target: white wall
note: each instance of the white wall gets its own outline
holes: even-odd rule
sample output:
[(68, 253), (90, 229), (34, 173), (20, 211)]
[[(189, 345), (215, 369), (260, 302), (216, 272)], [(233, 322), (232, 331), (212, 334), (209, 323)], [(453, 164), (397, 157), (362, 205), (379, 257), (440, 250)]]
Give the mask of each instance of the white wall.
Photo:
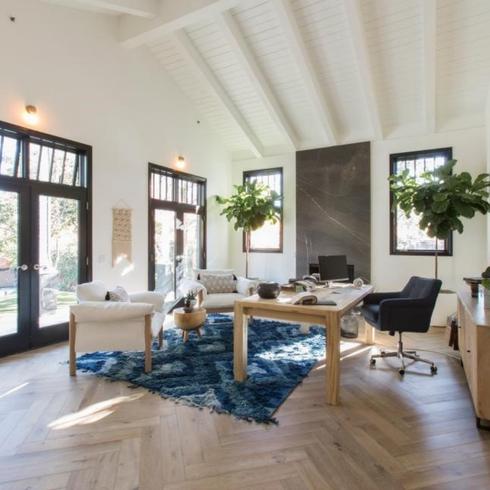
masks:
[[(468, 170), (473, 176), (486, 170), (486, 153), (485, 132), (483, 128), (478, 128), (417, 137), (372, 142), (371, 148), (371, 216), (372, 281), (379, 290), (397, 289), (403, 286), (409, 276), (415, 274), (431, 277), (434, 272), (434, 259), (430, 257), (391, 256), (389, 252), (389, 231), (390, 221), (388, 176), (389, 172), (389, 154), (399, 152), (453, 146), (453, 157), (458, 160), (457, 171)], [(285, 245), (283, 254), (253, 254), (251, 274), (272, 280), (284, 280), (295, 275), (296, 250), (295, 245), (295, 154), (291, 153), (279, 157), (234, 162), (232, 178), (234, 183), (241, 182), (243, 170), (285, 165)], [(461, 286), (463, 276), (479, 274), (486, 265), (486, 218), (478, 214), (474, 219), (464, 221), (465, 229), (463, 235), (454, 234), (454, 256), (439, 258), (439, 272), (445, 288), (457, 288)], [(241, 250), (241, 235), (233, 232), (230, 244), (230, 256), (234, 267), (243, 267), (244, 259)]]
[[(179, 90), (145, 48), (133, 51), (122, 49), (115, 40), (116, 18), (63, 8), (34, 0), (3, 0), (0, 4), (0, 43), (2, 54), (0, 84), (0, 120), (23, 125), (22, 114), (26, 102), (38, 106), (40, 122), (34, 129), (93, 145), (93, 243), (94, 277), (105, 280), (111, 285), (121, 284), (132, 290), (147, 287), (147, 165), (149, 161), (168, 166), (173, 164), (178, 154), (183, 154), (188, 162), (188, 171), (208, 178), (208, 196), (226, 193), (230, 186), (230, 164), (226, 152), (204, 123), (196, 124), (198, 116)], [(134, 269), (123, 276), (124, 264), (114, 270), (111, 265), (111, 208), (122, 200), (133, 209), (133, 247)], [(226, 222), (212, 203), (208, 215), (208, 265), (219, 267), (228, 265)], [(16, 23), (9, 22), (10, 14), (16, 16)]]
[[(389, 154), (399, 152), (446, 147), (453, 147), (453, 156), (458, 162), (456, 168), (457, 173), (466, 170), (474, 176), (486, 170), (485, 136), (483, 128), (478, 128), (417, 137), (376, 142), (372, 143), (371, 152), (371, 191), (372, 281), (381, 290), (397, 289), (402, 286), (410, 275), (434, 276), (434, 257), (395, 256), (389, 254), (389, 188), (387, 180), (389, 175)], [(478, 214), (471, 220), (464, 219), (464, 234), (453, 233), (453, 257), (439, 257), (439, 275), (443, 282), (443, 288), (457, 289), (462, 286), (462, 276), (479, 274), (484, 268), (486, 260), (486, 218)]]
[[(283, 207), (284, 216), (283, 229), (283, 253), (250, 253), (249, 276), (284, 282), (296, 274), (295, 252), (296, 248), (296, 227), (295, 223), (296, 209), (296, 194), (295, 153), (291, 153), (273, 157), (232, 162), (232, 184), (239, 184), (243, 183), (243, 171), (247, 170), (283, 167), (284, 196)], [(242, 275), (245, 271), (245, 255), (242, 251), (242, 234), (231, 229), (230, 250), (231, 266)]]

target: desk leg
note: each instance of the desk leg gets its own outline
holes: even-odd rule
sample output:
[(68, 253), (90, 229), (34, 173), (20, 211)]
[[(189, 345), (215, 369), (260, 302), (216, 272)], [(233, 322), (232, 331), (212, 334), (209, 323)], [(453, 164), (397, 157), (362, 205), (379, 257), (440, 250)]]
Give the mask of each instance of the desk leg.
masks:
[(237, 381), (242, 382), (246, 380), (247, 376), (248, 341), (248, 322), (247, 318), (243, 313), (243, 307), (236, 301), (234, 309), (234, 324), (233, 328), (234, 338), (234, 353), (233, 357), (234, 369), (234, 379)]
[(375, 328), (370, 325), (369, 323), (364, 320), (365, 336), (365, 343), (369, 345), (373, 345), (375, 342)]
[(326, 402), (330, 405), (337, 405), (339, 398), (340, 366), (340, 319), (338, 314), (330, 314), (326, 320), (326, 327), (327, 333), (326, 338), (327, 342), (326, 351), (327, 349), (326, 370)]

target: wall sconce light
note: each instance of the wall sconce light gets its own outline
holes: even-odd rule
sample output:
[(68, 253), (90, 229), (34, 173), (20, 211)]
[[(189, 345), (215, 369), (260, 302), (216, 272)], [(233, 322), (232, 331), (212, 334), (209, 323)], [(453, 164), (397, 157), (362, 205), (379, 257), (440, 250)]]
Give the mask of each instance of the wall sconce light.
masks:
[(178, 156), (176, 164), (176, 167), (181, 170), (185, 169), (186, 165), (186, 162), (184, 157), (182, 156)]
[(33, 125), (37, 124), (39, 120), (37, 109), (34, 105), (26, 105), (25, 108), (24, 118), (27, 123)]

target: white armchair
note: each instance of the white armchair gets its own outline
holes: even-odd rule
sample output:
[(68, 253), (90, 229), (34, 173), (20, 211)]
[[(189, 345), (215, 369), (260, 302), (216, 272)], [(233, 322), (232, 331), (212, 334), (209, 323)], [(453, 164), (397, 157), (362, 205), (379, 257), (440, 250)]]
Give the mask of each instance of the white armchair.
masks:
[(129, 302), (106, 301), (107, 288), (103, 282), (99, 281), (77, 285), (77, 293), (78, 304), (70, 307), (69, 345), (70, 349), (70, 375), (76, 375), (76, 352), (83, 352), (118, 350), (141, 350), (145, 352), (145, 372), (149, 372), (151, 368), (151, 344), (153, 336), (158, 336), (160, 348), (162, 341), (162, 328), (164, 317), (163, 307), (164, 299), (161, 294), (154, 292), (143, 292), (129, 294)]
[(207, 274), (213, 275), (233, 274), (233, 271), (211, 270), (199, 270), (196, 275), (196, 279), (192, 280), (186, 280), (182, 282), (179, 291), (183, 296), (192, 291), (197, 297), (197, 305), (204, 308), (210, 313), (217, 312), (233, 312), (235, 300), (254, 294), (258, 281), (249, 279), (242, 277), (236, 277), (236, 289), (232, 292), (209, 292), (203, 283), (198, 279), (201, 272)]

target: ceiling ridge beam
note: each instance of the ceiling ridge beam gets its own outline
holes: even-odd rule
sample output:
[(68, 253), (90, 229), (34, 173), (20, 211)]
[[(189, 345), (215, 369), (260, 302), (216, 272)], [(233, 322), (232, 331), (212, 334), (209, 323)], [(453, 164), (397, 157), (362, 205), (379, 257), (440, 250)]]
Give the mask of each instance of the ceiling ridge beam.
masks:
[(158, 13), (158, 5), (157, 0), (83, 0), (83, 4), (88, 6), (100, 8), (115, 12), (149, 19), (155, 17)]
[(179, 51), (186, 61), (199, 72), (213, 94), (217, 97), (224, 107), (229, 116), (233, 119), (240, 129), (243, 135), (246, 139), (251, 150), (256, 157), (264, 157), (264, 149), (261, 143), (248, 124), (208, 65), (183, 28), (174, 33), (174, 37)]
[(361, 8), (359, 0), (344, 0), (347, 19), (350, 28), (353, 47), (355, 52), (363, 90), (375, 138), (378, 139), (383, 139), (383, 129), (379, 109), (379, 103), (371, 67), (370, 55), (367, 46), (367, 39), (363, 25), (362, 20)]
[(274, 121), (286, 138), (289, 145), (293, 147), (295, 150), (299, 148), (299, 140), (293, 128), (285, 114), (270, 85), (264, 75), (246, 42), (237, 23), (229, 11), (225, 11), (216, 17), (241, 65), (249, 76), (254, 88), (259, 95), (273, 121)]
[(320, 121), (324, 133), (328, 139), (328, 143), (333, 145), (338, 143), (338, 136), (336, 127), (330, 105), (323, 90), (312, 60), (299, 28), (297, 21), (288, 0), (273, 0), (276, 12), (278, 15), (279, 22), (286, 36), (287, 42), (296, 64), (299, 68), (299, 72), (302, 78), (309, 97)]
[(218, 12), (232, 8), (238, 4), (240, 0), (193, 0), (192, 2), (180, 0), (171, 0), (162, 3), (158, 17), (151, 19), (140, 19), (129, 16), (123, 16), (119, 19), (118, 34), (118, 40), (123, 47), (130, 48), (135, 48), (148, 43), (154, 42), (176, 31), (214, 17)]
[(433, 133), (437, 130), (436, 123), (436, 55), (437, 17), (436, 13), (437, 9), (436, 0), (423, 0), (423, 52), (424, 74), (424, 113), (426, 129), (428, 133)]

